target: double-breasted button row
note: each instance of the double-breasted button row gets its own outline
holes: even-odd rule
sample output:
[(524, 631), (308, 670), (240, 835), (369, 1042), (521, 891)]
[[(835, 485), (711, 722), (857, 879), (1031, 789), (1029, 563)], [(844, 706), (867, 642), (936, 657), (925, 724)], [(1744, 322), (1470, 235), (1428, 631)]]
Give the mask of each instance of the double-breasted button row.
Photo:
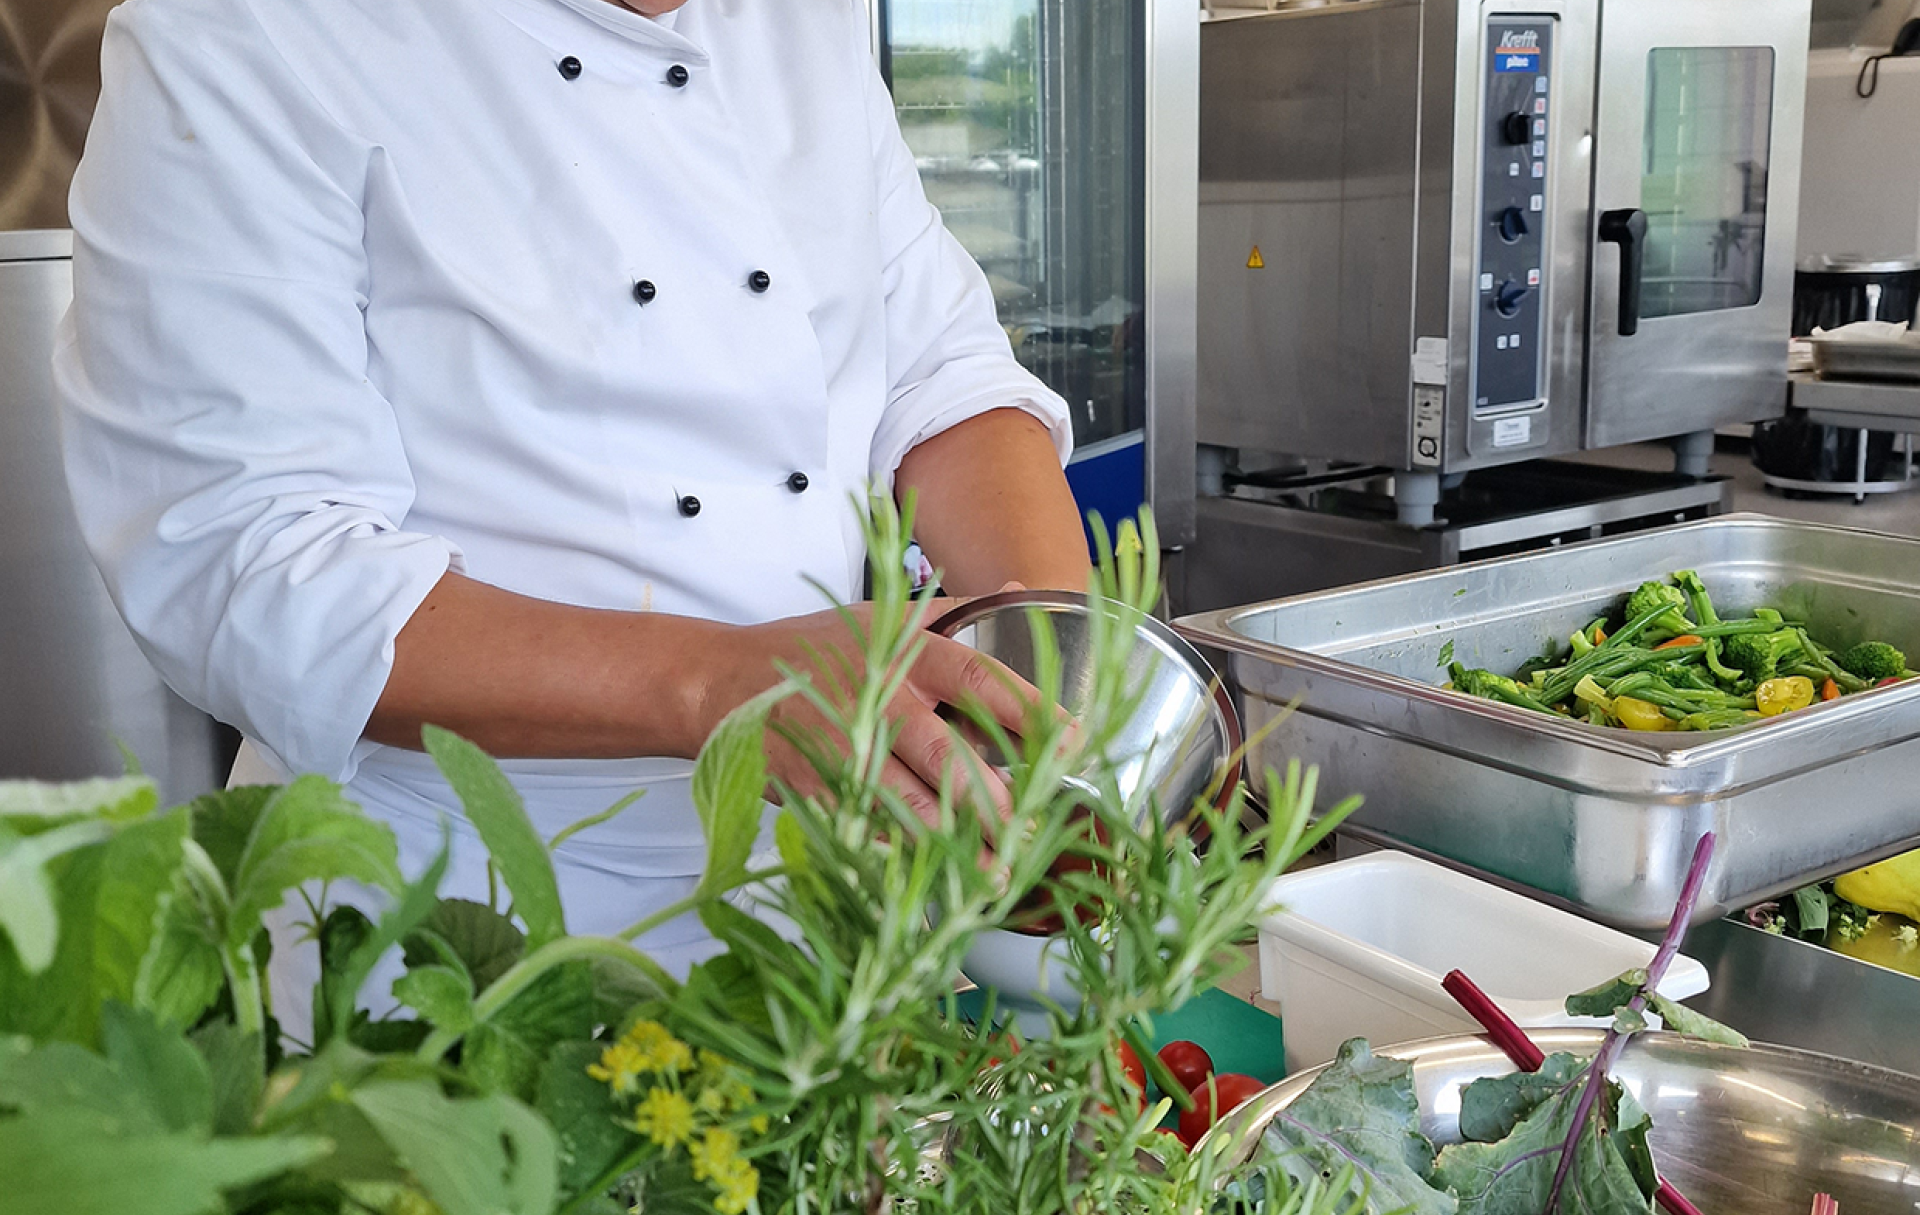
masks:
[[(687, 494), (678, 496), (675, 503), (676, 508), (681, 517), (692, 518), (701, 513), (702, 504), (695, 495)], [(793, 471), (785, 481), (786, 487), (794, 494), (805, 493), (810, 487), (810, 479), (806, 473), (801, 471)]]
[[(658, 289), (651, 280), (641, 279), (633, 284), (632, 295), (636, 302), (643, 306), (653, 301), (658, 296)], [(765, 293), (771, 287), (771, 276), (765, 270), (755, 270), (748, 276), (747, 285), (755, 294)]]
[[(556, 66), (563, 79), (570, 81), (579, 79), (584, 69), (582, 61), (576, 56), (568, 55), (559, 60)], [(683, 88), (689, 83), (691, 76), (688, 68), (681, 64), (670, 65), (665, 75), (666, 83), (676, 89)]]

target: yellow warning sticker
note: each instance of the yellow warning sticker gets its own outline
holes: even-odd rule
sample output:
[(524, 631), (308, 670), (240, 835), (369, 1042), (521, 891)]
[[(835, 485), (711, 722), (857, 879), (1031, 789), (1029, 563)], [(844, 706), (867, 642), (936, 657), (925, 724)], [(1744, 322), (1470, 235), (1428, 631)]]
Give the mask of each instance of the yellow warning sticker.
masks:
[(1261, 269), (1265, 267), (1265, 263), (1258, 245), (1253, 245), (1245, 266), (1250, 269)]

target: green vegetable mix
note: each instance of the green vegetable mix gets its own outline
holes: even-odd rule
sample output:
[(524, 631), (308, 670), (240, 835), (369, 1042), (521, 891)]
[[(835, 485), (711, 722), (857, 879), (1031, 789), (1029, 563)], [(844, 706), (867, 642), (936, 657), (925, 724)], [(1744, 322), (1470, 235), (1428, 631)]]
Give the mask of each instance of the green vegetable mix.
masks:
[(1743, 617), (1723, 619), (1698, 573), (1682, 569), (1666, 581), (1646, 581), (1628, 596), (1617, 613), (1590, 622), (1509, 677), (1454, 660), (1455, 641), (1447, 641), (1439, 664), (1449, 671), (1450, 689), (1517, 707), (1594, 724), (1641, 731), (1714, 730), (1735, 727), (1913, 676), (1904, 653), (1886, 641), (1868, 640), (1839, 651), (1811, 637), (1803, 626), (1764, 606)]

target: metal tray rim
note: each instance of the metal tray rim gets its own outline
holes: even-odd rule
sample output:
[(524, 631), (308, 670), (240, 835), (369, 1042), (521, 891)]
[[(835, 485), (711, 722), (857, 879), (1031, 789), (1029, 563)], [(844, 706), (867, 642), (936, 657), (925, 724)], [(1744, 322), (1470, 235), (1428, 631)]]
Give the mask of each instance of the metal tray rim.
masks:
[[(1235, 623), (1278, 605), (1333, 600), (1384, 587), (1421, 580), (1457, 577), (1463, 571), (1548, 559), (1565, 552), (1633, 544), (1638, 535), (1602, 538), (1540, 552), (1490, 558), (1437, 570), (1373, 580), (1344, 587), (1181, 617), (1172, 623), (1176, 631), (1196, 643), (1306, 671), (1334, 676), (1347, 683), (1420, 701), (1519, 730), (1661, 768), (1680, 769), (1711, 765), (1754, 746), (1784, 742), (1797, 734), (1843, 725), (1851, 718), (1920, 697), (1920, 681), (1863, 692), (1779, 718), (1715, 731), (1691, 732), (1691, 736), (1602, 731), (1583, 723), (1546, 718), (1535, 712), (1458, 693), (1322, 655), (1248, 637), (1233, 627)], [(1662, 529), (1674, 535), (1694, 530), (1747, 528), (1856, 534), (1920, 548), (1920, 538), (1894, 536), (1869, 529), (1786, 520), (1750, 512), (1740, 512)]]

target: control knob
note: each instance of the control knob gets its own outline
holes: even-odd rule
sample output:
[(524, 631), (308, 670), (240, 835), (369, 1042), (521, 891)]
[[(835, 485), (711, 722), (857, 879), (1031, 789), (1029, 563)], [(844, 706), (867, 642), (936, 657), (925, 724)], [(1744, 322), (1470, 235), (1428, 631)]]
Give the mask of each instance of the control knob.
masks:
[(1503, 281), (1496, 289), (1493, 300), (1493, 306), (1496, 312), (1504, 318), (1512, 318), (1519, 312), (1521, 304), (1532, 289), (1525, 284), (1509, 279)]
[(1506, 144), (1514, 146), (1524, 145), (1529, 141), (1530, 121), (1529, 115), (1522, 111), (1514, 111), (1507, 114), (1500, 122), (1500, 135)]
[(1519, 206), (1508, 206), (1501, 210), (1495, 221), (1501, 239), (1508, 244), (1516, 243), (1529, 232), (1529, 225), (1526, 213)]

